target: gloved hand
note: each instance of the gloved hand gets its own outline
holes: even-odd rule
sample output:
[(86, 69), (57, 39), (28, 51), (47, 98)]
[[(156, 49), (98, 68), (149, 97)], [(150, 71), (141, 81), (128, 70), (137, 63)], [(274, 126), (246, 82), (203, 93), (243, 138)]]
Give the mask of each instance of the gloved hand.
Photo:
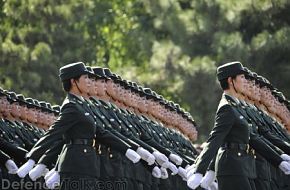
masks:
[(26, 163), (21, 166), (17, 171), (17, 175), (21, 178), (24, 178), (29, 172), (33, 167), (35, 163), (35, 161), (31, 159), (29, 159)]
[(196, 170), (196, 166), (195, 165), (191, 165), (189, 168), (188, 167), (186, 171), (187, 171), (186, 175), (188, 180), (193, 174), (194, 174)]
[(283, 154), (279, 156), (285, 161), (288, 161), (289, 163), (290, 159), (290, 156), (286, 154)]
[(199, 173), (197, 173), (193, 174), (188, 180), (187, 183), (188, 187), (192, 188), (190, 189), (195, 189), (200, 185), (203, 175)]
[(201, 183), (201, 187), (205, 189), (208, 189), (213, 183), (215, 179), (215, 172), (211, 170), (209, 170), (209, 172), (208, 170), (203, 178), (202, 177)]
[(167, 179), (168, 177), (168, 173), (166, 169), (166, 168), (161, 167), (161, 179)]
[(46, 175), (49, 171), (50, 170), (46, 168), (44, 172), (42, 174), (43, 177), (46, 176)]
[(45, 171), (46, 167), (46, 165), (42, 164), (37, 164), (29, 173), (29, 177), (30, 177), (32, 181), (36, 181), (38, 178), (42, 176)]
[(18, 169), (18, 168), (14, 161), (10, 159), (6, 161), (5, 166), (7, 169), (9, 174), (16, 174)]
[(181, 165), (182, 161), (183, 161), (181, 157), (175, 154), (170, 154), (169, 157), (170, 160), (174, 162), (177, 166), (180, 165)]
[(46, 181), (52, 176), (55, 171), (55, 168), (51, 169), (44, 177), (45, 181)]
[(137, 151), (136, 152), (140, 155), (142, 159), (146, 161), (148, 164), (149, 165), (151, 165), (155, 163), (155, 158), (150, 152), (145, 149), (141, 147), (138, 147)]
[(168, 158), (163, 154), (158, 151), (154, 151), (153, 154), (158, 164), (163, 167), (167, 168), (169, 163), (168, 162)]
[(213, 182), (211, 186), (209, 186), (208, 190), (218, 190), (218, 186), (217, 182)]
[(58, 186), (60, 185), (60, 176), (58, 172), (56, 171), (54, 171), (50, 177), (46, 180), (45, 181), (46, 186), (50, 189), (54, 189)]
[(192, 165), (186, 168), (186, 173), (187, 173), (192, 170), (196, 171), (194, 170), (197, 170), (194, 168), (196, 168), (195, 164), (192, 164)]
[(139, 162), (141, 158), (139, 154), (133, 150), (132, 149), (128, 149), (126, 152), (126, 154), (125, 154), (127, 158), (133, 162), (134, 163), (135, 163)]
[(156, 178), (161, 178), (161, 170), (156, 166), (155, 166), (152, 171), (152, 175)]
[(169, 166), (168, 169), (172, 171), (172, 175), (176, 175), (178, 173), (178, 169), (173, 163), (169, 162)]
[(286, 161), (282, 161), (279, 166), (279, 168), (283, 171), (285, 175), (289, 175), (290, 173), (290, 164)]
[(178, 169), (178, 173), (182, 178), (184, 181), (187, 181), (186, 170), (183, 168), (179, 166)]

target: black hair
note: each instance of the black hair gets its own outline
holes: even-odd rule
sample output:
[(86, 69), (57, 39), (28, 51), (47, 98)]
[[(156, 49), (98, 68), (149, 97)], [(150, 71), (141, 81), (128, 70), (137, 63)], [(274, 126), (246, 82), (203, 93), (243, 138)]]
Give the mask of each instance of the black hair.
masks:
[[(220, 87), (224, 90), (230, 89), (229, 88), (229, 84), (227, 80), (229, 79), (227, 78), (225, 79), (223, 79), (219, 81), (220, 83)], [(237, 76), (232, 76), (232, 79), (235, 79), (236, 77)]]
[[(67, 79), (67, 80), (62, 81), (62, 84), (64, 91), (69, 92), (71, 89), (72, 85), (70, 80), (71, 80), (72, 79)], [(81, 76), (80, 74), (79, 76), (72, 78), (73, 79), (78, 81)]]

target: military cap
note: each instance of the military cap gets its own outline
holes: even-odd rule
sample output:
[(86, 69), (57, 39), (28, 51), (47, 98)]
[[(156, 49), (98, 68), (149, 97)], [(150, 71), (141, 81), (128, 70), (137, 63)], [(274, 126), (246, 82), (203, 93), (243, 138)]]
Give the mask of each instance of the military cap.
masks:
[(82, 62), (78, 62), (76, 63), (72, 63), (64, 66), (59, 69), (59, 76), (62, 81), (64, 81), (70, 79), (86, 74), (90, 74), (88, 70), (86, 68), (84, 63)]
[(87, 71), (88, 69), (89, 75), (88, 73), (89, 77), (97, 77), (97, 76), (94, 72), (92, 68), (90, 66), (86, 66)]
[(22, 94), (17, 94), (17, 98), (19, 103), (22, 105), (26, 105), (26, 101), (24, 95)]
[(116, 75), (113, 74), (109, 68), (103, 68), (104, 74), (105, 72), (106, 77), (112, 78), (116, 78)]
[(152, 99), (156, 97), (153, 95), (153, 91), (149, 88), (144, 88), (143, 90), (147, 99)]
[(244, 69), (246, 73), (245, 74), (245, 78), (248, 79), (253, 79), (252, 71), (246, 67), (244, 67)]
[(28, 108), (32, 108), (36, 107), (34, 104), (34, 100), (31, 98), (26, 98), (25, 101), (26, 99), (26, 104)]
[(46, 105), (48, 109), (52, 112), (53, 112), (53, 110), (50, 103), (48, 102), (46, 102)]
[(222, 65), (217, 68), (217, 77), (219, 81), (225, 79), (229, 78), (227, 77), (232, 77), (241, 74), (245, 74), (247, 73), (241, 63), (237, 61), (228, 63)]
[(39, 103), (42, 111), (45, 112), (51, 112), (51, 111), (47, 106), (47, 102), (43, 101), (40, 101)]
[(103, 79), (107, 79), (109, 78), (105, 75), (104, 70), (103, 68), (99, 67), (92, 67), (92, 69), (95, 75), (99, 77), (98, 78)]
[(33, 99), (35, 107), (40, 108), (41, 108), (41, 106), (38, 100), (34, 99), (34, 101)]
[(8, 95), (7, 92), (8, 94), (7, 90), (5, 90), (1, 89), (0, 92), (0, 96), (4, 96), (8, 97)]
[(60, 112), (60, 106), (59, 105), (56, 105), (52, 106), (52, 108), (55, 114), (59, 114)]
[(15, 92), (9, 92), (7, 93), (8, 97), (7, 95), (7, 99), (10, 103), (17, 102), (18, 101), (17, 96)]
[(0, 96), (3, 96), (4, 94), (3, 90), (0, 86)]

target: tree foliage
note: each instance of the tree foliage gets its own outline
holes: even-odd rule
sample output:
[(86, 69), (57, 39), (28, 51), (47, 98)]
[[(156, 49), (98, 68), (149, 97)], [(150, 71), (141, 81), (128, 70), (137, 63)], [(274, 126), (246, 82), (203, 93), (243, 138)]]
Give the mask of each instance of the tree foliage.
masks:
[(212, 126), (215, 112), (221, 92), (216, 81), (215, 72), (217, 66), (228, 61), (238, 60), (251, 69), (267, 78), (288, 97), (290, 97), (290, 67), (289, 63), (290, 59), (290, 2), (286, 0), (271, 1), (267, 0), (246, 0), (242, 1), (228, 0), (112, 0), (108, 1), (98, 0), (0, 0), (0, 64), (1, 86), (6, 89), (10, 89), (28, 96), (54, 103), (60, 103), (64, 95), (61, 89), (58, 77), (58, 68), (70, 62), (83, 61), (90, 65), (97, 65), (107, 67), (126, 78), (152, 88), (167, 98), (179, 103), (192, 113), (200, 127), (201, 141), (206, 136)]

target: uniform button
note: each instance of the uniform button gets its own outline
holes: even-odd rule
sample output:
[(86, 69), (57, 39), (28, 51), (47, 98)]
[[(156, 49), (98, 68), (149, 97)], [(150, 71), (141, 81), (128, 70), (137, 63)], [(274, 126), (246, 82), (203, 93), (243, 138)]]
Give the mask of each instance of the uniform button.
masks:
[(35, 138), (32, 140), (36, 142), (38, 140)]
[(85, 154), (87, 151), (87, 149), (86, 149), (83, 150)]
[(112, 118), (109, 120), (112, 122), (116, 121)]
[(113, 155), (111, 154), (108, 156), (111, 158), (113, 158)]
[(101, 118), (104, 119), (106, 118), (102, 115)]
[(15, 138), (19, 138), (18, 135), (15, 135)]
[(242, 115), (238, 118), (243, 119), (244, 117)]
[(98, 122), (94, 122), (95, 126), (97, 123)]
[(241, 156), (241, 154), (242, 153), (238, 152), (238, 156)]

